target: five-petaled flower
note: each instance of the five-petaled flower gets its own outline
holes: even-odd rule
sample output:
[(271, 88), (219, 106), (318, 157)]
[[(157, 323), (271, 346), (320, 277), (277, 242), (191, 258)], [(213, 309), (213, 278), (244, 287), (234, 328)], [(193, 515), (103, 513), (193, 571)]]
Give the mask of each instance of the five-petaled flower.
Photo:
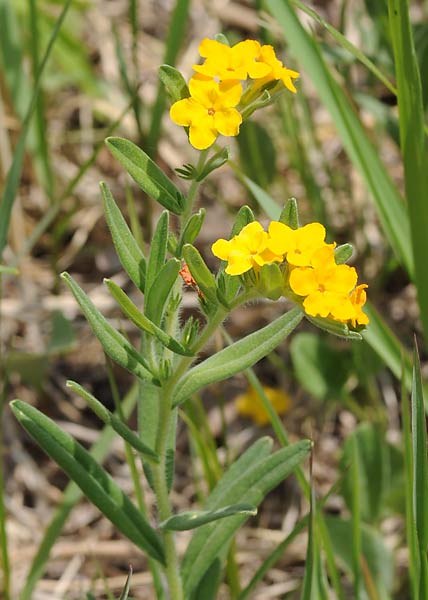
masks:
[(221, 82), (219, 83), (203, 76), (194, 76), (189, 83), (190, 97), (177, 101), (171, 106), (170, 113), (171, 118), (176, 124), (189, 127), (189, 140), (194, 147), (201, 150), (211, 146), (219, 134), (227, 136), (236, 136), (239, 131), (239, 127), (242, 121), (242, 116), (234, 107), (239, 103), (242, 92), (242, 85), (235, 80)]
[(295, 230), (280, 222), (272, 221), (269, 226), (269, 239), (268, 246), (272, 252), (285, 255), (288, 263), (292, 265), (303, 267), (310, 266), (314, 251), (325, 246), (325, 238), (326, 232), (324, 226), (318, 222), (311, 223)]
[(275, 261), (282, 262), (283, 257), (272, 252), (267, 246), (268, 236), (259, 222), (252, 222), (244, 227), (239, 234), (235, 236), (230, 240), (220, 239), (215, 242), (212, 247), (212, 251), (214, 255), (223, 260), (228, 261), (228, 265), (225, 270), (228, 275), (240, 275), (254, 268), (256, 271), (265, 264), (271, 263)]

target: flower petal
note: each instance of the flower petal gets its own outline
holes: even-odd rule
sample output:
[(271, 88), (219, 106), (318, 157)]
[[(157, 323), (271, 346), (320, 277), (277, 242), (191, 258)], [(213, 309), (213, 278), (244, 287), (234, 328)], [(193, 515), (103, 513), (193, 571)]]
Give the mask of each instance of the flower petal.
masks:
[(248, 256), (240, 256), (239, 258), (235, 257), (228, 265), (225, 270), (226, 273), (230, 275), (239, 275), (244, 273), (252, 268), (253, 264), (251, 260)]
[(214, 255), (222, 260), (228, 260), (229, 255), (231, 250), (231, 241), (223, 239), (219, 239), (212, 245), (211, 250)]
[(189, 90), (192, 97), (193, 98), (204, 107), (208, 109), (213, 107), (217, 99), (219, 93), (218, 88), (218, 83), (211, 78), (196, 73), (189, 81)]
[(325, 319), (330, 314), (331, 306), (331, 300), (328, 295), (324, 293), (319, 291), (315, 291), (306, 297), (303, 303), (303, 306), (307, 314), (314, 316), (319, 316)]
[(214, 107), (214, 108), (218, 109), (223, 108), (228, 108), (235, 107), (240, 101), (242, 94), (242, 86), (239, 81), (235, 80), (222, 81), (218, 86), (219, 96)]
[(214, 128), (210, 127), (202, 126), (198, 124), (190, 126), (189, 135), (189, 140), (193, 147), (197, 149), (201, 150), (205, 149), (209, 147), (213, 144), (217, 137), (217, 132)]
[(269, 226), (268, 231), (269, 234), (268, 247), (271, 251), (277, 254), (284, 254), (294, 247), (295, 231), (288, 226), (278, 221), (272, 221)]
[(296, 268), (291, 271), (289, 282), (290, 286), (294, 293), (298, 295), (305, 296), (315, 292), (318, 288), (318, 283), (315, 274), (314, 269), (308, 268)]
[(239, 127), (242, 122), (242, 116), (236, 109), (232, 108), (228, 108), (220, 111), (216, 111), (214, 117), (214, 125), (218, 132), (223, 135), (228, 136), (234, 136), (238, 135), (239, 131)]
[(347, 265), (335, 265), (333, 268), (329, 269), (324, 273), (322, 275), (322, 283), (327, 290), (336, 293), (349, 293), (356, 285), (358, 276), (355, 268)]
[(192, 116), (194, 108), (194, 103), (191, 99), (187, 98), (178, 101), (173, 104), (170, 109), (170, 116), (173, 122), (179, 125), (185, 126), (189, 126), (192, 120)]

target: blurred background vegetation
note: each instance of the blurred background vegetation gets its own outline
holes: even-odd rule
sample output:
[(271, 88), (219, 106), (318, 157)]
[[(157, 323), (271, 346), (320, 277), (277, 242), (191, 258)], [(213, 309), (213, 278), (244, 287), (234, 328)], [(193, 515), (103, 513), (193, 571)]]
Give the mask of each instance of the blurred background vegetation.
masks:
[[(259, 381), (287, 397), (279, 402), (283, 422), (292, 439), (308, 436), (314, 439), (313, 478), (315, 494), (324, 501), (330, 548), (320, 543), (327, 560), (329, 579), (337, 598), (401, 599), (410, 598), (409, 549), (406, 539), (406, 497), (411, 469), (402, 430), (411, 382), (411, 353), (416, 335), (426, 380), (428, 316), (428, 235), (426, 123), (428, 96), (428, 6), (423, 0), (410, 2), (411, 27), (394, 28), (386, 0), (320, 0), (314, 3), (213, 0), (73, 0), (0, 0), (0, 273), (1, 281), (0, 370), (3, 464), (0, 485), (4, 490), (0, 504), (3, 588), (18, 597), (45, 531), (62, 500), (67, 478), (27, 439), (10, 414), (6, 402), (16, 396), (37, 405), (87, 446), (98, 439), (97, 424), (80, 400), (65, 390), (65, 379), (76, 379), (109, 405), (114, 405), (103, 353), (58, 275), (66, 268), (86, 288), (97, 307), (120, 326), (119, 316), (101, 282), (105, 276), (127, 285), (104, 222), (98, 182), (107, 180), (141, 245), (148, 242), (159, 210), (138, 190), (105, 148), (103, 139), (113, 133), (136, 141), (174, 178), (174, 169), (197, 159), (182, 130), (168, 120), (169, 103), (156, 74), (161, 63), (176, 65), (187, 78), (198, 59), (199, 40), (224, 32), (232, 42), (251, 37), (273, 44), (285, 65), (301, 72), (297, 96), (288, 95), (244, 124), (237, 140), (229, 141), (233, 159), (203, 185), (199, 202), (208, 212), (197, 246), (211, 267), (217, 266), (209, 245), (227, 234), (239, 206), (249, 204), (263, 223), (290, 197), (297, 197), (302, 223), (320, 220), (336, 242), (354, 244), (353, 262), (369, 288), (371, 324), (362, 343), (350, 343), (320, 332), (307, 323), (284, 345), (255, 368)], [(133, 595), (139, 598), (152, 598), (145, 560), (129, 543), (119, 538), (91, 505), (70, 495), (60, 526), (51, 537), (52, 553), (39, 559), (29, 598), (110, 598), (123, 587), (129, 563), (134, 564)], [(262, 599), (299, 597), (305, 569), (307, 530), (295, 526), (309, 509), (295, 480), (272, 493), (236, 541), (243, 588), (287, 534), (296, 532), (246, 597)], [(206, 437), (212, 441), (222, 464), (270, 427), (240, 413), (235, 397), (253, 393), (243, 375), (226, 384), (213, 386), (188, 412), (179, 432), (175, 505), (183, 511), (196, 501), (204, 479), (197, 434), (199, 401), (204, 401), (208, 416)], [(282, 306), (266, 303), (238, 310), (226, 327), (234, 339), (277, 316)], [(131, 486), (122, 447), (115, 443), (105, 462), (129, 494)], [(127, 374), (115, 369), (113, 378), (123, 396), (130, 385)], [(198, 296), (186, 292), (184, 318), (196, 312)]]

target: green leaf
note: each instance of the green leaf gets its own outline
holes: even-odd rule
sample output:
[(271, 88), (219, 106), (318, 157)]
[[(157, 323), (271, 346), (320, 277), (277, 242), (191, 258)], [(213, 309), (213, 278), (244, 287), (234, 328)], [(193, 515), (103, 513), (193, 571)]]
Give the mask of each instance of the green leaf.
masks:
[(165, 87), (167, 93), (171, 99), (173, 103), (189, 97), (190, 93), (185, 80), (181, 73), (174, 67), (164, 64), (159, 69), (159, 78)]
[(276, 152), (270, 137), (265, 128), (255, 121), (246, 121), (241, 125), (239, 134), (237, 138), (240, 154), (240, 160), (243, 170), (247, 176), (251, 176), (256, 184), (265, 189), (274, 179), (276, 172)]
[(255, 220), (254, 214), (251, 208), (247, 205), (243, 205), (239, 210), (235, 218), (234, 224), (233, 224), (231, 232), (229, 239), (232, 239), (236, 235), (238, 235), (243, 228)]
[(267, 7), (282, 27), (291, 52), (298, 58), (306, 75), (311, 81), (318, 93), (322, 102), (329, 111), (335, 123), (338, 133), (351, 160), (361, 174), (376, 206), (383, 229), (393, 249), (411, 275), (414, 269), (412, 253), (409, 221), (405, 206), (397, 189), (379, 157), (379, 153), (369, 140), (360, 121), (342, 89), (330, 72), (323, 59), (318, 45), (303, 27), (291, 6), (289, 0), (278, 2), (274, 0), (267, 0)]
[(363, 339), (361, 334), (356, 331), (350, 330), (347, 324), (336, 321), (332, 319), (317, 317), (312, 317), (308, 315), (305, 315), (308, 321), (309, 321), (319, 328), (333, 335), (349, 340), (353, 340), (358, 341)]
[(131, 446), (140, 453), (147, 459), (158, 464), (159, 460), (158, 455), (149, 447), (122, 421), (114, 414), (109, 411), (105, 406), (90, 393), (77, 383), (68, 379), (66, 385), (85, 400), (94, 413), (107, 425), (109, 425)]
[(123, 590), (119, 599), (120, 600), (128, 600), (128, 599), (130, 588), (132, 573), (133, 573), (132, 566), (130, 566), (129, 569), (129, 573)]
[(192, 215), (191, 216), (185, 225), (178, 244), (176, 252), (177, 257), (181, 257), (183, 246), (186, 244), (192, 244), (198, 236), (204, 221), (206, 212), (204, 208), (201, 208), (198, 212)]
[(241, 503), (228, 506), (212, 511), (189, 511), (180, 513), (171, 517), (158, 525), (162, 529), (176, 531), (183, 531), (197, 528), (208, 523), (221, 519), (239, 514), (249, 516), (255, 516), (258, 510), (253, 506), (247, 503)]
[(151, 243), (150, 255), (148, 261), (146, 277), (146, 286), (145, 290), (147, 296), (153, 283), (165, 263), (168, 242), (169, 222), (169, 215), (168, 211), (163, 211), (158, 221)]
[(196, 174), (196, 181), (200, 182), (204, 180), (208, 175), (225, 164), (230, 158), (230, 152), (228, 147), (224, 147), (213, 155), (205, 164), (201, 172)]
[(53, 421), (41, 413), (37, 409), (18, 400), (14, 400), (11, 404), (11, 409), (20, 423), (42, 448), (65, 472), (81, 489), (91, 502), (129, 539), (153, 558), (164, 563), (164, 553), (161, 541), (158, 535), (124, 493), (107, 473), (92, 457), (85, 449), (68, 434), (60, 429)]
[(130, 141), (123, 138), (115, 137), (110, 137), (106, 139), (106, 143), (114, 157), (118, 160), (140, 187), (144, 191), (151, 197), (167, 209), (178, 215), (183, 212), (185, 204), (185, 199), (183, 195), (157, 165), (145, 152)]
[(274, 263), (263, 265), (259, 273), (259, 282), (257, 287), (263, 295), (274, 301), (278, 300), (283, 293), (284, 289), (284, 278), (278, 264)]
[[(32, 560), (31, 566), (26, 579), (24, 587), (19, 596), (19, 600), (31, 600), (36, 583), (43, 574), (48, 560), (51, 549), (60, 535), (69, 515), (82, 496), (81, 490), (74, 482), (70, 482), (64, 490), (60, 504), (56, 509), (45, 530), (42, 539)], [(114, 436), (113, 430), (109, 427), (105, 427), (98, 439), (90, 449), (90, 453), (95, 460), (100, 464), (103, 462), (111, 447)], [(122, 411), (127, 418), (135, 406), (137, 395), (137, 387), (135, 384), (126, 396), (122, 404)]]
[(215, 559), (204, 575), (192, 596), (192, 600), (197, 600), (201, 599), (206, 600), (215, 600), (217, 597), (218, 589), (221, 582), (221, 571), (222, 573), (221, 562), (219, 559)]
[(175, 258), (170, 258), (163, 266), (158, 273), (146, 297), (145, 304), (145, 314), (158, 326), (161, 322), (165, 306), (169, 295), (178, 276), (180, 268), (180, 261)]
[(65, 281), (70, 289), (81, 308), (93, 332), (100, 342), (106, 354), (112, 358), (115, 362), (141, 379), (148, 379), (155, 383), (159, 383), (153, 377), (145, 360), (137, 351), (126, 339), (123, 335), (116, 331), (96, 308), (89, 298), (75, 281), (71, 277), (68, 273), (64, 272), (61, 276)]
[(192, 275), (205, 297), (211, 302), (216, 305), (218, 304), (216, 282), (214, 276), (208, 268), (202, 257), (196, 248), (190, 244), (186, 244), (183, 248), (183, 256)]
[(427, 597), (428, 593), (428, 514), (427, 510), (428, 500), (428, 468), (426, 423), (424, 399), (423, 395), (419, 356), (415, 345), (413, 369), (411, 403), (412, 444), (413, 458), (413, 506), (419, 556), (419, 586), (419, 600)]
[(294, 330), (303, 318), (303, 314), (299, 308), (294, 308), (268, 325), (236, 342), (207, 359), (193, 368), (179, 380), (173, 402), (175, 406), (181, 404), (195, 392), (209, 384), (226, 379), (239, 372), (253, 365), (268, 354), (284, 339)]
[(132, 281), (141, 292), (144, 292), (145, 286), (146, 261), (141, 249), (137, 243), (119, 209), (107, 184), (101, 181), (100, 186), (104, 204), (105, 217), (119, 258), (122, 265)]
[[(205, 510), (216, 510), (225, 505), (246, 501), (257, 507), (265, 497), (267, 493), (282, 481), (303, 461), (310, 451), (312, 445), (309, 440), (303, 440), (254, 463), (245, 462), (245, 467), (239, 460), (232, 466), (234, 479), (226, 471), (227, 487), (221, 480), (206, 501)], [(247, 515), (237, 515), (216, 523), (211, 523), (201, 527), (194, 533), (184, 556), (182, 567), (183, 583), (186, 597), (190, 595), (214, 560), (228, 544), (237, 530), (247, 520)]]
[(389, 26), (394, 55), (395, 70), (396, 74), (400, 132), (400, 144), (403, 157), (406, 194), (415, 271), (414, 276), (417, 289), (420, 313), (426, 340), (428, 345), (428, 283), (426, 269), (428, 254), (428, 168), (428, 145), (426, 133), (424, 130), (425, 120), (421, 80), (417, 59), (410, 18), (408, 0), (388, 0)]
[(299, 228), (299, 223), (298, 206), (296, 198), (289, 198), (284, 207), (280, 215), (278, 220), (288, 226), (292, 229), (295, 230)]
[(315, 397), (321, 400), (338, 400), (343, 396), (345, 384), (349, 377), (351, 366), (351, 355), (340, 346), (336, 348), (331, 340), (316, 333), (303, 332), (295, 335), (290, 344), (290, 352), (295, 374), (301, 386)]
[[(394, 582), (394, 564), (392, 554), (390, 550), (384, 542), (383, 536), (374, 529), (367, 525), (361, 524), (361, 551), (368, 572), (368, 576), (373, 580), (377, 594), (376, 598), (380, 600), (389, 600), (392, 590)], [(352, 538), (352, 522), (348, 519), (344, 519), (335, 516), (325, 515), (325, 522), (332, 541), (334, 553), (337, 560), (350, 576), (352, 576), (353, 570), (353, 548), (350, 542)]]
[(185, 356), (193, 356), (192, 352), (178, 341), (158, 327), (143, 314), (128, 297), (122, 289), (109, 279), (105, 279), (104, 282), (124, 313), (137, 327), (155, 337), (166, 347), (176, 353)]
[(346, 243), (336, 247), (334, 251), (334, 255), (336, 264), (341, 265), (339, 264), (344, 264), (352, 257), (353, 251), (353, 247), (350, 243)]

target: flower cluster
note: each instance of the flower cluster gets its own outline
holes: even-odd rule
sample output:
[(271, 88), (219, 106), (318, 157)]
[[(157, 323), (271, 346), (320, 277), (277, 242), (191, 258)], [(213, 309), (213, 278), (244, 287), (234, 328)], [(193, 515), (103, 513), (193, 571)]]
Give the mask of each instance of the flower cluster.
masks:
[(228, 262), (225, 272), (230, 275), (240, 275), (252, 269), (257, 273), (264, 264), (280, 263), (284, 274), (284, 294), (288, 295), (301, 304), (308, 315), (315, 317), (329, 318), (344, 323), (349, 323), (354, 327), (368, 324), (369, 319), (362, 309), (366, 300), (366, 284), (357, 285), (357, 273), (354, 267), (336, 263), (334, 249), (336, 244), (326, 244), (325, 239), (325, 228), (319, 223), (312, 223), (297, 229), (293, 229), (281, 222), (271, 221), (267, 233), (258, 222), (253, 222), (244, 227), (241, 232), (230, 240), (219, 239), (212, 246), (213, 255)]
[(246, 40), (238, 43), (231, 47), (216, 40), (204, 39), (199, 46), (199, 52), (204, 61), (201, 65), (192, 65), (196, 73), (189, 82), (189, 97), (179, 100), (172, 105), (170, 112), (171, 119), (178, 125), (189, 127), (189, 140), (194, 147), (201, 150), (211, 146), (219, 134), (227, 136), (234, 136), (238, 135), (242, 117), (237, 107), (241, 101), (244, 90), (242, 83), (251, 78), (257, 94), (272, 82), (281, 81), (293, 94), (297, 91), (292, 80), (299, 76), (298, 72), (286, 68), (276, 56), (273, 47), (269, 45), (261, 45), (255, 40)]

